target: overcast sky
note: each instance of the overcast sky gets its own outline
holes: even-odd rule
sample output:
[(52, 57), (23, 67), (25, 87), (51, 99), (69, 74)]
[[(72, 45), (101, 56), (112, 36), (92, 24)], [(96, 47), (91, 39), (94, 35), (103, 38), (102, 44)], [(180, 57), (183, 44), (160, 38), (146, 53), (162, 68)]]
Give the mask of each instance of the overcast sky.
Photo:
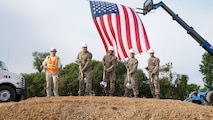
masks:
[[(90, 10), (89, 2), (86, 0), (0, 0), (0, 52), (0, 60), (5, 62), (8, 66), (9, 70), (16, 73), (32, 73), (37, 71), (33, 67), (33, 60), (32, 53), (36, 51), (41, 52), (49, 52), (52, 46), (58, 49), (57, 55), (61, 57), (62, 63), (64, 66), (75, 61), (77, 54), (81, 49), (81, 44), (85, 41), (88, 45), (88, 50), (93, 53), (93, 59), (97, 60), (101, 60), (105, 52), (102, 42), (93, 22)], [(177, 22), (172, 20), (172, 17), (161, 8), (157, 9), (152, 11), (145, 16), (141, 15), (140, 16), (145, 26), (151, 47), (155, 50), (155, 55), (160, 58), (161, 64), (162, 65), (169, 62), (173, 62), (173, 70), (179, 74), (185, 74), (189, 76), (189, 83), (194, 83), (203, 86), (202, 77), (201, 73), (199, 71), (199, 65), (202, 59), (202, 56), (205, 51)], [(213, 17), (213, 0), (164, 0), (163, 2), (182, 18), (187, 24), (191, 26), (205, 39), (211, 44), (213, 44), (213, 23), (212, 25)], [(125, 5), (134, 8), (134, 9), (138, 7), (142, 8), (145, 0), (104, 0), (107, 1)], [(139, 68), (144, 69), (147, 65), (148, 53), (145, 52), (140, 55), (136, 55), (136, 57), (139, 61)], [(154, 3), (158, 3), (160, 0), (154, 0)]]

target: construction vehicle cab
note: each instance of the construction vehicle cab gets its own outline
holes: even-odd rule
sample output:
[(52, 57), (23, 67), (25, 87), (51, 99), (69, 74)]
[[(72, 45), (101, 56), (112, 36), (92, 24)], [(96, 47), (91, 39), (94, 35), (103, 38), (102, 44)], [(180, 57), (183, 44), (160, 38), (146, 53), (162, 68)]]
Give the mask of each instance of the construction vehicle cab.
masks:
[(23, 76), (13, 73), (9, 71), (8, 71), (7, 67), (4, 62), (0, 61), (0, 102), (18, 101), (20, 101), (22, 96), (22, 95), (26, 95), (26, 88), (25, 81), (23, 77)]

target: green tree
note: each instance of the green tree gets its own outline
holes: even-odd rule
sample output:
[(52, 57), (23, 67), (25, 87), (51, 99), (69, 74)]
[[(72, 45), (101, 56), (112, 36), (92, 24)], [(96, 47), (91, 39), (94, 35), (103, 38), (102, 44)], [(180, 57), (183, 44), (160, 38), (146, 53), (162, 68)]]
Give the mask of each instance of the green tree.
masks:
[(124, 83), (126, 75), (126, 71), (125, 62), (119, 61), (118, 61), (117, 65), (116, 74), (115, 89), (115, 93), (114, 94), (118, 96), (123, 96), (124, 92)]
[(188, 93), (187, 92), (187, 87), (188, 77), (189, 76), (185, 75), (178, 74), (172, 70), (173, 67), (171, 62), (170, 62), (160, 67), (160, 80), (161, 94), (162, 98), (166, 98), (175, 99), (184, 100)]
[(45, 78), (45, 74), (43, 73), (32, 73), (30, 74), (22, 74), (25, 79), (27, 85), (28, 91), (28, 97), (32, 97), (36, 96), (41, 97), (45, 96), (45, 87), (46, 89), (45, 85), (46, 87), (45, 82), (46, 82)]
[(160, 74), (159, 72), (160, 76), (159, 74), (160, 82), (160, 87), (161, 97), (164, 98), (172, 98), (173, 90), (172, 92), (173, 87), (172, 84), (173, 78), (175, 78), (176, 73), (174, 72), (172, 72), (172, 63), (170, 62), (168, 63), (167, 63), (164, 65), (160, 66)]
[(175, 99), (184, 100), (188, 94), (187, 93), (187, 88), (188, 76), (186, 75), (182, 75), (178, 74), (173, 87), (173, 93), (172, 98)]
[(213, 56), (206, 52), (202, 55), (202, 60), (200, 66), (199, 64), (200, 69), (199, 71), (201, 72), (204, 77), (203, 78), (203, 82), (205, 83), (204, 85), (209, 88), (213, 89)]
[(78, 65), (76, 63), (72, 63), (70, 64), (69, 64), (62, 68), (59, 72), (59, 95), (65, 96), (74, 95), (74, 96), (78, 95), (78, 74), (79, 76)]
[(148, 98), (152, 97), (151, 92), (149, 87), (149, 83), (148, 79), (142, 69), (138, 69), (137, 73), (138, 75), (138, 85), (139, 93), (139, 97), (144, 97)]
[(101, 96), (103, 94), (103, 90), (100, 85), (100, 83), (103, 79), (103, 67), (102, 62), (94, 60), (92, 60), (92, 64), (93, 68), (92, 73), (92, 79), (93, 83), (92, 85), (93, 91), (94, 91), (96, 96)]
[(39, 71), (37, 72), (42, 72), (43, 69), (42, 64), (42, 63), (46, 57), (47, 56), (50, 54), (47, 52), (43, 52), (45, 53), (35, 51), (35, 52), (32, 53), (32, 55), (34, 59), (33, 64), (33, 68), (37, 70)]

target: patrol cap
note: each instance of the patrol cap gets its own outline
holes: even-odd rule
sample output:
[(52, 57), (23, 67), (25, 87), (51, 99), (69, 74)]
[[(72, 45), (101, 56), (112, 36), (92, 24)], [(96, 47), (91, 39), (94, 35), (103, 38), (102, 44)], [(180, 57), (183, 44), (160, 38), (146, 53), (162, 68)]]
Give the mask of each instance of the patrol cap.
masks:
[(154, 53), (154, 50), (153, 49), (149, 49), (148, 52), (149, 53)]
[(86, 43), (82, 43), (81, 47), (82, 46), (83, 47), (87, 47), (87, 44)]
[(109, 46), (108, 49), (108, 50), (113, 51), (114, 51), (114, 50), (113, 46)]
[(133, 48), (132, 47), (129, 51), (129, 53), (135, 53)]
[(56, 48), (52, 47), (54, 48), (51, 48), (50, 52), (57, 52)]

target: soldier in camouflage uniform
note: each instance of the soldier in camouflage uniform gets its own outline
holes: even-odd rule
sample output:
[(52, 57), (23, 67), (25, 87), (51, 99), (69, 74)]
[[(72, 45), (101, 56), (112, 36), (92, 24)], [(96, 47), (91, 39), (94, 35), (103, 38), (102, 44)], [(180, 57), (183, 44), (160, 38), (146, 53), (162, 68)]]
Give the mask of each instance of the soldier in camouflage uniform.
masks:
[(128, 74), (129, 76), (130, 82), (132, 86), (133, 93), (135, 98), (137, 98), (139, 94), (138, 86), (137, 73), (138, 61), (135, 57), (135, 54), (133, 49), (130, 49), (129, 52), (130, 54), (130, 58), (128, 60), (126, 64), (126, 68), (128, 69), (127, 72), (127, 76), (124, 82), (125, 93), (124, 96), (127, 97), (129, 96), (130, 89), (127, 88), (126, 85), (128, 82)]
[(150, 58), (148, 60), (148, 67), (146, 67), (147, 72), (148, 70), (150, 81), (150, 89), (153, 96), (153, 98), (161, 99), (160, 98), (160, 91), (159, 76), (159, 66), (160, 62), (159, 58), (155, 57), (154, 54), (154, 50), (151, 49), (148, 51), (150, 55)]
[(116, 73), (117, 57), (113, 54), (114, 50), (114, 49), (111, 45), (108, 49), (109, 51), (103, 58), (102, 62), (104, 66), (105, 77), (103, 81), (106, 82), (107, 82), (107, 87), (105, 88), (104, 89), (106, 96), (113, 96), (115, 89), (115, 85), (116, 75), (115, 71)]
[(79, 64), (79, 92), (78, 90), (79, 96), (83, 96), (85, 91), (85, 83), (83, 79), (82, 81), (81, 74), (82, 72), (83, 74), (83, 78), (86, 78), (86, 94), (88, 97), (92, 89), (92, 65), (91, 61), (92, 59), (92, 55), (87, 49), (87, 45), (88, 44), (84, 43), (82, 45), (82, 51), (81, 51), (78, 53), (76, 62)]

